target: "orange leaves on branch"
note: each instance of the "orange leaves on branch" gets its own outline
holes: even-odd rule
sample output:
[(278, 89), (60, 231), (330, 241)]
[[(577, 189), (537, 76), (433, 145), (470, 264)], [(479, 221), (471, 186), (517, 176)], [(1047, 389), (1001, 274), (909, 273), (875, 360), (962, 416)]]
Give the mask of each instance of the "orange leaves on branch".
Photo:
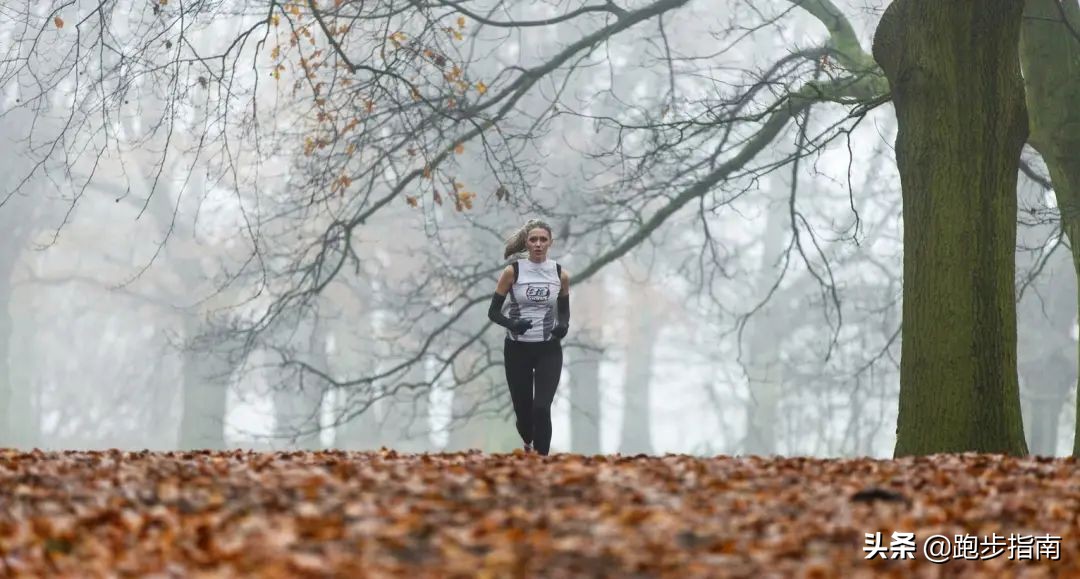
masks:
[(422, 51), (423, 56), (432, 62), (437, 66), (441, 68), (445, 66), (447, 62), (447, 58), (442, 54), (430, 48), (427, 48)]
[(453, 180), (454, 195), (455, 209), (460, 212), (461, 211), (472, 208), (473, 199), (476, 197), (476, 193), (465, 190), (463, 184)]
[(59, 16), (55, 16), (53, 20), (53, 22), (56, 28), (61, 29), (64, 27), (64, 20)]
[(485, 94), (487, 91), (487, 86), (484, 82), (480, 81), (475, 84), (475, 88), (477, 92), (481, 95)]
[(308, 39), (311, 45), (315, 45), (315, 39), (310, 30), (309, 26), (303, 25), (298, 29), (297, 34)]
[(469, 209), (472, 209), (473, 200), (476, 196), (476, 193), (468, 191), (461, 191), (457, 193), (455, 201), (455, 207), (457, 211), (461, 211)]
[(455, 154), (459, 155), (463, 154), (465, 150), (464, 145), (465, 144), (460, 142), (455, 145), (454, 150)]
[(331, 183), (331, 193), (339, 192), (343, 194), (345, 190), (351, 183), (351, 179), (347, 174), (342, 174)]
[(418, 201), (417, 197), (413, 196), (406, 196), (406, 201), (408, 205), (415, 208), (418, 207)]
[(304, 152), (305, 156), (309, 156), (313, 153), (315, 149), (324, 149), (329, 143), (325, 138), (315, 138), (310, 136), (305, 138), (305, 143)]

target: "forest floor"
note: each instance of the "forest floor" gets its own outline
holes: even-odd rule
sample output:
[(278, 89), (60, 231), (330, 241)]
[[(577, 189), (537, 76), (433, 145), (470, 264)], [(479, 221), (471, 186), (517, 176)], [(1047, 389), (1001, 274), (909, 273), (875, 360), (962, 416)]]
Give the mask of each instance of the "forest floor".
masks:
[(1062, 576), (1080, 574), (1080, 477), (1073, 459), (1022, 459), (970, 454), (896, 460), (662, 456), (649, 457), (459, 453), (426, 455), (346, 452), (22, 452), (0, 449), (0, 576), (317, 577), (562, 577), (579, 576), (656, 577)]

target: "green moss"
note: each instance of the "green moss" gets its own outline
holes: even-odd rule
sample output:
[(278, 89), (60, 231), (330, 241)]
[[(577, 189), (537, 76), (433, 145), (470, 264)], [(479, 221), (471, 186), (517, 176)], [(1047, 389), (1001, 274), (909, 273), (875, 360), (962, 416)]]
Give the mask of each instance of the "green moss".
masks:
[(1017, 49), (1023, 2), (1016, 0), (938, 2), (934, 0), (897, 0), (885, 11), (875, 39), (874, 55), (890, 81), (899, 124), (896, 151), (902, 186), (904, 225), (904, 287), (901, 381), (896, 456), (969, 451), (1026, 454), (1020, 411), (1016, 362), (1015, 276), (1016, 184), (1020, 151), (1027, 136), (1027, 122)]

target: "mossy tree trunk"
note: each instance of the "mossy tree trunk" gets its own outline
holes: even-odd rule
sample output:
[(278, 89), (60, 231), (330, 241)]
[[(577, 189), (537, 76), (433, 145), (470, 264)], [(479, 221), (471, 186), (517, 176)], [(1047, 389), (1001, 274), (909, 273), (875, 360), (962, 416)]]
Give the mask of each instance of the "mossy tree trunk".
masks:
[[(1060, 3), (1056, 0), (1028, 0), (1025, 7), (1020, 46), (1020, 53), (1024, 73), (1030, 128), (1030, 142), (1042, 156), (1049, 170), (1064, 229), (1070, 243), (1074, 268), (1080, 277), (1080, 39), (1072, 31), (1080, 31), (1080, 4), (1074, 1)], [(1080, 455), (1080, 425), (1074, 437), (1073, 455)], [(1078, 397), (1078, 413), (1080, 413), (1080, 397)], [(1080, 291), (1076, 296), (1080, 306)]]
[(1023, 0), (897, 0), (886, 9), (875, 36), (873, 54), (890, 82), (899, 125), (896, 153), (903, 194), (904, 242), (901, 385), (895, 454), (899, 456), (968, 451), (1026, 454), (1019, 400), (1016, 360), (1016, 316), (1014, 295), (1016, 216), (1016, 188), (1020, 151), (1027, 137), (1027, 116), (1019, 64), (1018, 48)]

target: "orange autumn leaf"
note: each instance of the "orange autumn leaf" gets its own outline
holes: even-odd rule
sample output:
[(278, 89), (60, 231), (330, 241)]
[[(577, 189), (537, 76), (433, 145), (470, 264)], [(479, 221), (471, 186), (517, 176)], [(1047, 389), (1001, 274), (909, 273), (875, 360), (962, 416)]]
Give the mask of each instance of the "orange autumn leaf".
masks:
[(418, 201), (417, 197), (413, 196), (406, 196), (406, 201), (410, 206), (414, 208), (418, 206)]
[(454, 152), (459, 155), (464, 153), (465, 148), (463, 143), (457, 143), (454, 148)]
[[(942, 567), (926, 558), (923, 546), (933, 536), (946, 537), (954, 548), (948, 566), (964, 577), (1078, 576), (1080, 564), (1069, 541), (1080, 531), (1075, 514), (1075, 462), (1071, 459), (967, 453), (896, 459), (727, 456), (573, 454), (555, 448), (550, 456), (473, 451), (415, 454), (386, 449), (369, 453), (334, 450), (277, 452), (227, 451), (154, 452), (94, 451), (45, 452), (0, 448), (1, 505), (0, 532), (5, 576), (162, 576), (166, 569), (210, 571), (216, 576), (298, 577), (435, 576), (791, 577), (940, 576)], [(976, 540), (980, 548), (964, 561), (958, 536)], [(901, 534), (911, 534), (913, 558), (889, 557), (901, 551)], [(981, 547), (992, 546), (999, 536), (1001, 554), (987, 557)]]
[(62, 29), (64, 26), (64, 21), (61, 17), (57, 16), (55, 16), (53, 20), (54, 24), (58, 29)]

